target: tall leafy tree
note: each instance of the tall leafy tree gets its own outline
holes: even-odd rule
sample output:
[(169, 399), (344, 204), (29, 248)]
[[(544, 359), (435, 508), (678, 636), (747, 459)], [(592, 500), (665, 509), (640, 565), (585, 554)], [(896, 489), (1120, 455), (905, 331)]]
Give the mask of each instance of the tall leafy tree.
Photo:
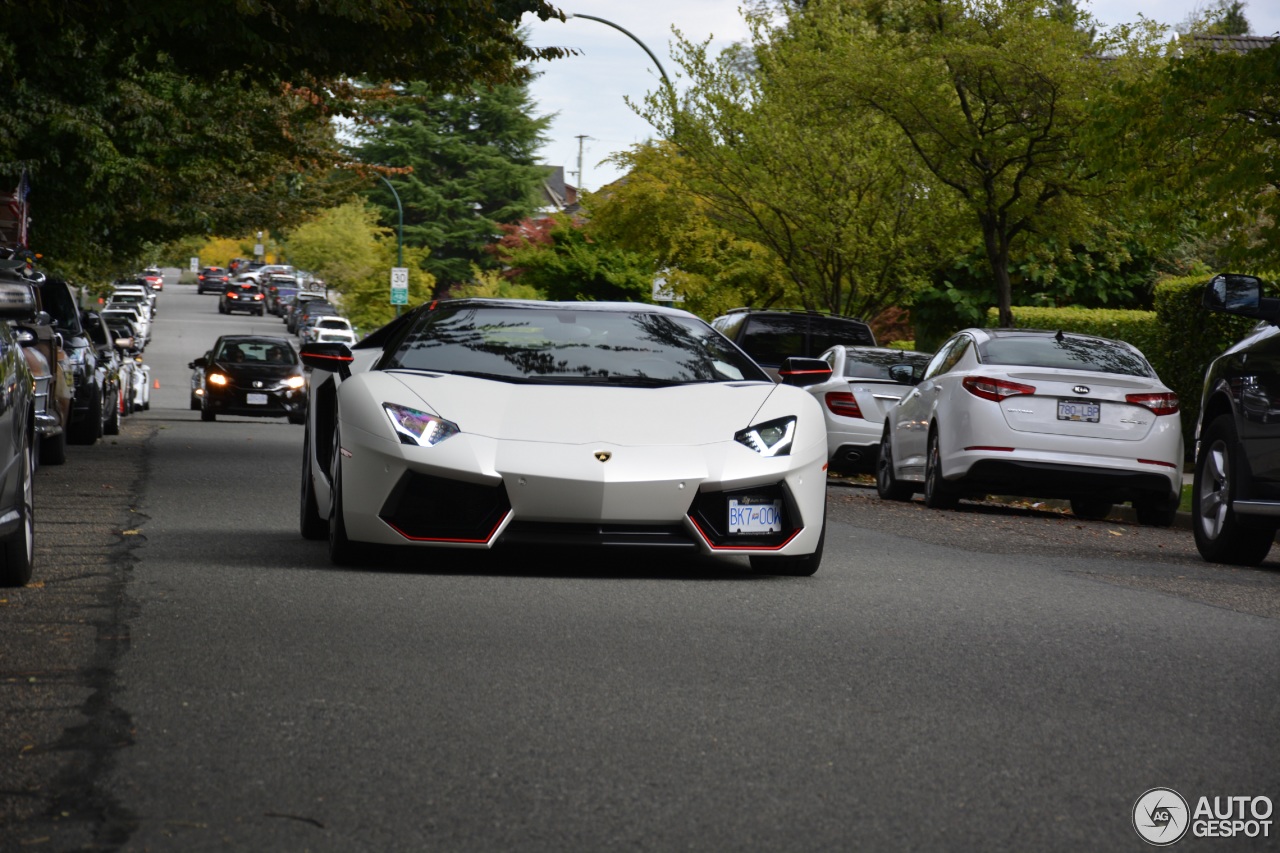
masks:
[(768, 248), (788, 275), (788, 287), (764, 302), (785, 301), (846, 314), (870, 315), (901, 301), (911, 289), (923, 247), (933, 232), (927, 213), (940, 207), (926, 204), (928, 175), (916, 165), (895, 126), (864, 105), (848, 110), (822, 93), (832, 55), (829, 33), (816, 27), (799, 27), (813, 4), (784, 6), (790, 25), (779, 30), (768, 15), (752, 14), (751, 62), (743, 62), (742, 49), (712, 58), (705, 45), (677, 38), (677, 61), (692, 85), (679, 102), (666, 90), (649, 97), (640, 112), (679, 152), (680, 179), (717, 225), (738, 238)]
[[(424, 264), (444, 288), (470, 280), (472, 266), (487, 267), (495, 262), (485, 248), (496, 240), (500, 224), (516, 223), (535, 211), (546, 170), (535, 162), (549, 118), (534, 117), (532, 101), (524, 82), (473, 88), (464, 92), (439, 94), (422, 82), (407, 85), (388, 98), (371, 105), (366, 114), (368, 123), (359, 127), (355, 156), (362, 163), (398, 167), (389, 178), (403, 206), (405, 244), (431, 250)], [(398, 211), (392, 194), (381, 181), (370, 188), (370, 198), (384, 210), (384, 223), (397, 225)]]
[(1097, 41), (1085, 15), (1051, 0), (910, 0), (893, 5), (867, 0), (810, 3), (804, 24), (836, 35), (824, 60), (830, 71), (832, 105), (837, 109), (869, 106), (896, 125), (914, 153), (914, 159), (932, 175), (937, 186), (960, 201), (986, 256), (995, 286), (1001, 324), (1012, 324), (1011, 261), (1033, 235), (1067, 245), (1096, 228), (1104, 209), (1099, 199), (1114, 188), (1102, 182), (1098, 157), (1085, 144), (1092, 101), (1144, 55), (1143, 32), (1126, 28)]
[(1152, 212), (1169, 231), (1194, 214), (1199, 228), (1216, 242), (1216, 261), (1246, 265), (1260, 270), (1280, 270), (1280, 45), (1244, 53), (1216, 48), (1184, 37), (1180, 51), (1147, 78), (1117, 87), (1117, 97), (1109, 100), (1104, 140), (1121, 166), (1138, 176), (1138, 190), (1153, 201)]
[[(525, 11), (547, 17), (560, 14), (541, 0), (371, 0), (359, 3), (317, 3), (295, 0), (267, 4), (220, 0), (184, 4), (158, 0), (15, 0), (0, 5), (0, 86), (8, 95), (0, 126), (0, 187), (11, 190), (25, 171), (30, 181), (36, 248), (65, 269), (106, 271), (138, 254), (145, 245), (181, 234), (233, 231), (238, 220), (266, 228), (328, 203), (327, 182), (316, 178), (338, 161), (328, 124), (332, 114), (352, 109), (345, 80), (361, 75), (379, 79), (427, 79), (441, 89), (520, 78), (520, 61), (534, 53), (524, 46), (515, 27)], [(535, 53), (553, 57), (563, 52), (552, 47)]]

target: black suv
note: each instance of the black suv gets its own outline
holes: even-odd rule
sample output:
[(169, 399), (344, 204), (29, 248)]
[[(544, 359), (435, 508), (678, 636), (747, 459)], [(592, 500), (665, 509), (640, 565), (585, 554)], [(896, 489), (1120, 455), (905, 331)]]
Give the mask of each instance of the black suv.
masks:
[(1192, 500), (1193, 531), (1198, 549), (1207, 561), (1239, 565), (1257, 565), (1267, 556), (1280, 523), (1280, 411), (1280, 299), (1263, 297), (1263, 282), (1253, 276), (1227, 274), (1215, 276), (1206, 287), (1202, 301), (1209, 310), (1262, 320), (1256, 330), (1215, 359), (1206, 370), (1202, 405), (1196, 431), (1197, 449)]
[(714, 319), (710, 324), (735, 343), (776, 379), (779, 367), (787, 357), (815, 358), (836, 345), (876, 346), (874, 335), (868, 324), (856, 318), (816, 312), (738, 308)]
[(82, 324), (77, 298), (70, 284), (63, 280), (54, 278), (45, 278), (37, 282), (36, 290), (40, 309), (48, 313), (52, 319), (54, 329), (61, 335), (73, 376), (73, 397), (66, 439), (73, 444), (92, 445), (103, 435), (111, 402), (112, 387), (108, 387), (105, 373), (99, 370), (97, 350)]

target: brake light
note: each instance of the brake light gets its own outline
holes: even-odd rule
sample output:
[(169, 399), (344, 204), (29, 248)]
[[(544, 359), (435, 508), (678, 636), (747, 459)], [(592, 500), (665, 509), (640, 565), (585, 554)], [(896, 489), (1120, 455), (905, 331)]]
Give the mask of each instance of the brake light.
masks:
[(863, 419), (864, 417), (854, 396), (850, 392), (832, 391), (825, 394), (825, 402), (828, 409), (834, 414), (846, 417)]
[(1127, 394), (1126, 401), (1132, 404), (1142, 406), (1158, 416), (1176, 414), (1179, 410), (1179, 400), (1177, 394), (1169, 393)]
[(995, 378), (976, 376), (969, 376), (962, 380), (963, 387), (972, 394), (981, 398), (997, 402), (1011, 396), (1034, 394), (1036, 389), (1032, 386)]

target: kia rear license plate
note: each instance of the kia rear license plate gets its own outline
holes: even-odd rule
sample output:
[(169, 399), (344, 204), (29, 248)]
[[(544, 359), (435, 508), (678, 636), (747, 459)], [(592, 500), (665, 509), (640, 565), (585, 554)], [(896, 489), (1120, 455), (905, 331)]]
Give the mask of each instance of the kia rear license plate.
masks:
[(1058, 411), (1057, 418), (1060, 420), (1078, 422), (1097, 423), (1100, 419), (1100, 403), (1083, 400), (1059, 399), (1058, 404)]
[(764, 534), (780, 532), (782, 528), (782, 501), (765, 498), (744, 497), (740, 499), (729, 498), (728, 517), (728, 531), (732, 533), (753, 534)]
[(268, 401), (268, 397), (266, 394), (256, 393), (248, 393), (246, 396), (246, 403), (249, 405), (266, 405)]

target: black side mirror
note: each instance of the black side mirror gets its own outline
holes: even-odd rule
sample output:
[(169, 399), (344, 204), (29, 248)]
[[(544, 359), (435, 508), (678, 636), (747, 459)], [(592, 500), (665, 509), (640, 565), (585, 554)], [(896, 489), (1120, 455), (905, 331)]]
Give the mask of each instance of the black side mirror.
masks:
[(832, 371), (831, 367), (825, 360), (819, 359), (795, 357), (785, 359), (779, 370), (779, 379), (782, 384), (805, 387), (825, 382), (831, 377)]
[(192, 369), (206, 367), (208, 363), (206, 357), (201, 356), (189, 363), (188, 367)]
[(1263, 297), (1263, 282), (1255, 276), (1235, 274), (1221, 274), (1214, 276), (1206, 286), (1202, 298), (1202, 305), (1208, 310), (1264, 320), (1275, 324), (1280, 322), (1280, 299)]
[(350, 365), (353, 360), (353, 354), (349, 346), (342, 343), (309, 343), (302, 346), (299, 354), (303, 365), (309, 368), (338, 373), (341, 378), (345, 380), (351, 376)]

